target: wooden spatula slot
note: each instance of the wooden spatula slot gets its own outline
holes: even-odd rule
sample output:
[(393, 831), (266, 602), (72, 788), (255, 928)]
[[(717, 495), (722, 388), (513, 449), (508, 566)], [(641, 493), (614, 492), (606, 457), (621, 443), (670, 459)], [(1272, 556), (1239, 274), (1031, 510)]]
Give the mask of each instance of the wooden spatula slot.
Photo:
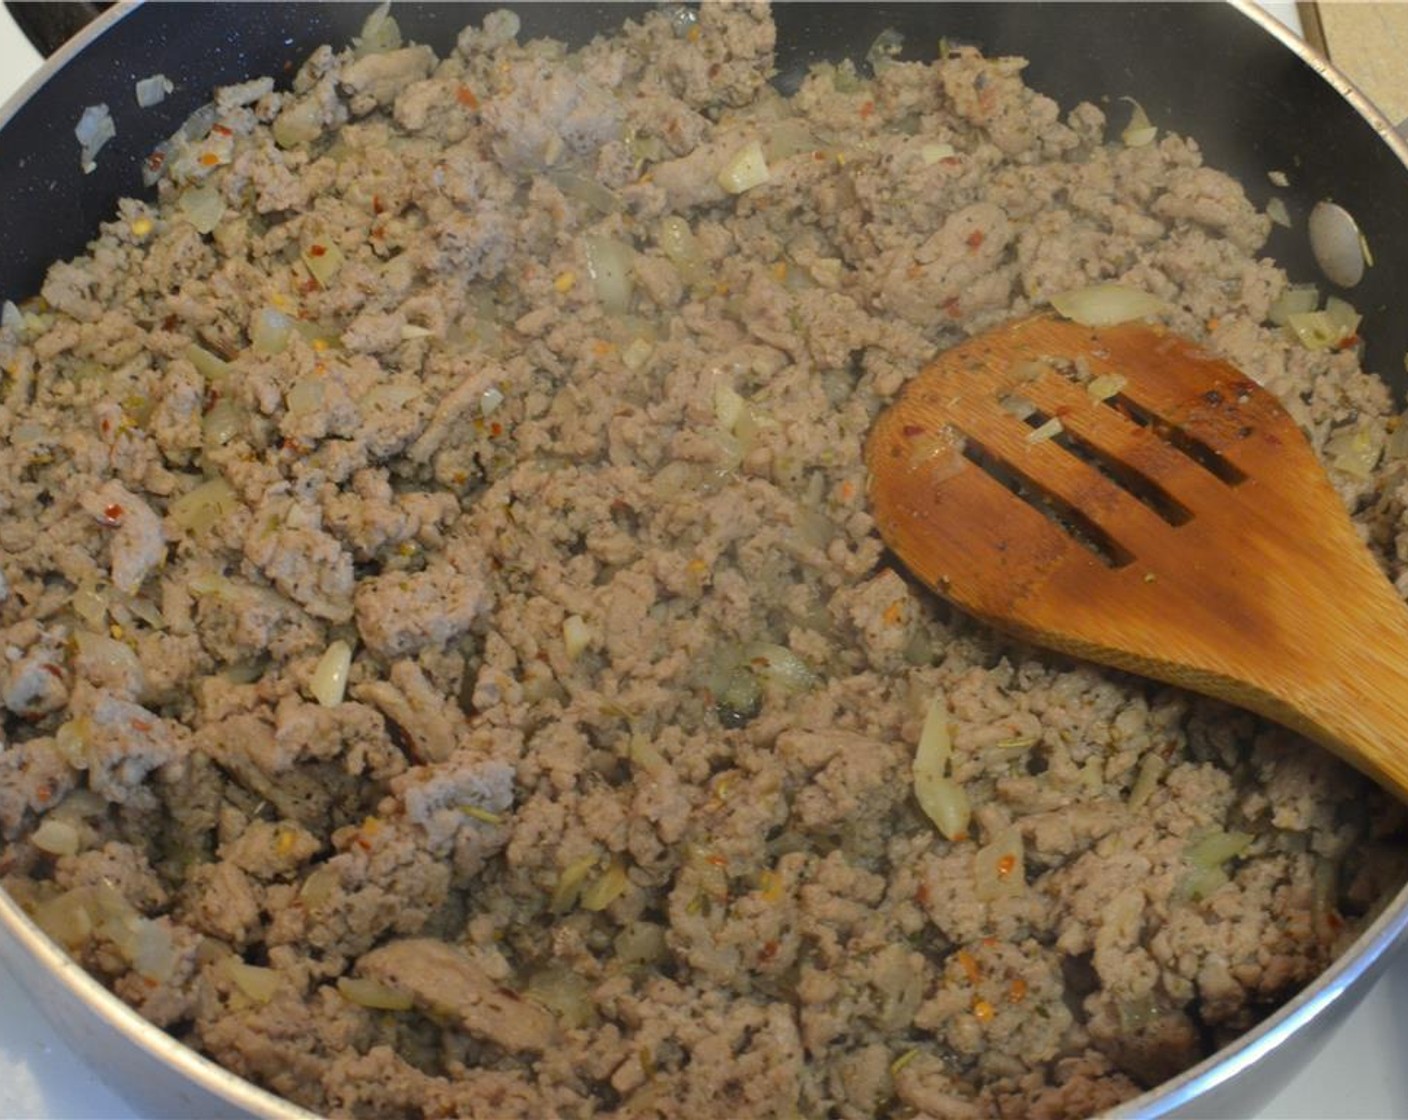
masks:
[[(1124, 567), (1134, 559), (1133, 554), (1119, 545), (1098, 523), (1032, 478), (1026, 477), (988, 449), (975, 438), (967, 436), (962, 453), (964, 458), (999, 484), (1011, 495), (1048, 520), (1055, 528), (1086, 549), (1103, 563), (1112, 568)], [(1006, 511), (1000, 508), (993, 510), (994, 517), (1001, 518)]]
[[(1055, 444), (1099, 472), (1144, 505), (1171, 526), (1183, 525), (1193, 517), (1191, 511), (1164, 488), (1124, 460), (1118, 458), (1080, 436), (1071, 428), (1063, 425), (1060, 431), (1050, 437)], [(1037, 432), (1053, 419), (1039, 409), (1024, 418), (1025, 422)]]
[(1104, 403), (1113, 408), (1132, 422), (1147, 430), (1228, 485), (1237, 485), (1246, 480), (1246, 474), (1220, 455), (1208, 445), (1186, 431), (1152, 413), (1121, 393), (1107, 399)]
[(1006, 325), (940, 355), (877, 420), (865, 448), (875, 522), (889, 547), (921, 581), (981, 619), (1042, 645), (1218, 696), (1280, 721), (1329, 747), (1408, 797), (1408, 609), (1367, 550), (1304, 436), (1276, 399), (1233, 366), (1163, 328), (1136, 323), (1097, 329), (1040, 316)]

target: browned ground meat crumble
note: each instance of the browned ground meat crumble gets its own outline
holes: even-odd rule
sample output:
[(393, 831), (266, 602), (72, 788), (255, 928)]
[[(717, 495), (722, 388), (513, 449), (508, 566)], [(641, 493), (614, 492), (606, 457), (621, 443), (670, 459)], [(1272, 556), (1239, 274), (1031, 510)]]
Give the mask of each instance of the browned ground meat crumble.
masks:
[[(467, 29), (445, 59), (415, 44), (315, 52), (283, 93), (260, 81), (218, 95), (216, 124), (170, 152), (157, 203), (127, 200), (81, 260), (53, 265), (41, 292), (1, 329), (0, 835), (4, 884), (83, 964), (151, 1020), (234, 1071), (310, 1109), (347, 1116), (1048, 1117), (1090, 1114), (1160, 1082), (1247, 1028), (1321, 971), (1404, 875), (1400, 810), (1362, 778), (1286, 732), (1214, 703), (1018, 646), (957, 616), (894, 569), (867, 515), (861, 447), (872, 418), (935, 350), (1092, 280), (1118, 280), (1168, 301), (1167, 323), (1231, 359), (1284, 398), (1317, 447), (1348, 434), (1378, 453), (1394, 421), (1388, 391), (1345, 351), (1303, 349), (1266, 321), (1287, 277), (1258, 253), (1269, 221), (1183, 137), (1127, 147), (1094, 104), (1067, 112), (1021, 83), (1022, 62), (959, 49), (928, 63), (818, 67), (789, 100), (769, 87), (775, 31), (764, 7), (705, 6), (694, 20), (658, 11), (571, 55), (555, 42), (519, 42), (509, 12)], [(1342, 459), (1335, 483), (1399, 581), (1408, 553), (1405, 471), (1387, 458), (1374, 472)], [(910, 768), (926, 711), (943, 703), (971, 826), (946, 840), (915, 804)], [(1014, 849), (995, 882), (979, 855), (998, 837)]]

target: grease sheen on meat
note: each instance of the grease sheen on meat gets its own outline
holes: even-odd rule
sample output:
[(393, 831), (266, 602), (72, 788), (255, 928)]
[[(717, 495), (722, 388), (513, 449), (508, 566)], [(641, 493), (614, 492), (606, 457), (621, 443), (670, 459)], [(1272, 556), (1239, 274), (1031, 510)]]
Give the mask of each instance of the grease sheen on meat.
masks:
[[(1014, 645), (953, 614), (894, 570), (867, 515), (861, 444), (871, 420), (934, 350), (1091, 281), (1118, 280), (1166, 300), (1169, 324), (1230, 358), (1284, 398), (1317, 447), (1344, 436), (1380, 449), (1393, 420), (1387, 391), (1348, 350), (1309, 352), (1266, 322), (1287, 277), (1258, 253), (1269, 221), (1183, 137), (1128, 148), (1098, 106), (1061, 107), (1022, 83), (1023, 62), (958, 49), (934, 61), (817, 67), (789, 100), (769, 87), (775, 31), (765, 7), (706, 5), (695, 18), (660, 10), (579, 51), (519, 39), (511, 13), (466, 29), (446, 58), (378, 30), (380, 49), (317, 50), (283, 92), (256, 81), (219, 95), (213, 130), (169, 151), (157, 202), (125, 201), (83, 258), (53, 266), (40, 294), (2, 328), (0, 866), (6, 887), (93, 972), (152, 1020), (237, 1073), (314, 1110), (345, 1116), (1058, 1117), (1097, 1112), (1179, 1071), (1248, 1027), (1320, 972), (1403, 877), (1400, 810), (1352, 771), (1286, 732), (1214, 703)], [(953, 742), (949, 774), (973, 807), (966, 832), (946, 840), (914, 802), (910, 766), (934, 701)], [(1403, 465), (1394, 459), (1334, 479), (1396, 577), (1405, 557)]]

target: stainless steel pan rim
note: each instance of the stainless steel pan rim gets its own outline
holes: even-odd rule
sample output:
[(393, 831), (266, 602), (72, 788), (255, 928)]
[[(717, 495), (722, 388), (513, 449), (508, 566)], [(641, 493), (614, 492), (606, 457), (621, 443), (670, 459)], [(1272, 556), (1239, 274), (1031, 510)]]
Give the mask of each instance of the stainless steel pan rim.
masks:
[[(107, 1053), (115, 1067), (124, 1055), (146, 1061), (142, 1068), (159, 1076), (142, 1084), (134, 1069), (111, 1087), (149, 1111), (169, 1115), (220, 1114), (283, 1120), (307, 1120), (314, 1115), (217, 1065), (149, 1022), (95, 979), (34, 924), (14, 900), (0, 890), (0, 957), (61, 1033), (89, 1060), (100, 1064)], [(1220, 1092), (1278, 1057), (1308, 1059), (1380, 974), (1408, 936), (1408, 889), (1406, 885), (1352, 945), (1324, 972), (1287, 1004), (1229, 1045), (1182, 1074), (1129, 1101), (1111, 1113), (1117, 1117), (1208, 1116), (1220, 1112), (1213, 1104)], [(1250, 0), (1226, 0), (1306, 63), (1365, 119), (1402, 164), (1408, 169), (1408, 142), (1344, 74), (1314, 52), (1297, 36)], [(121, 0), (46, 61), (0, 109), (0, 128), (77, 54), (116, 23), (139, 8), (144, 0)], [(167, 1084), (184, 1084), (197, 1095), (166, 1089)]]

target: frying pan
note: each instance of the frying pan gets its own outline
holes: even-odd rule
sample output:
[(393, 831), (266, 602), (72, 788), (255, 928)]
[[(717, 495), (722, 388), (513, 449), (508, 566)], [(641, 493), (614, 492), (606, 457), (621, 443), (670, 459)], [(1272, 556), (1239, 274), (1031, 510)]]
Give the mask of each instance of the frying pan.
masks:
[[(1400, 312), (1401, 278), (1408, 274), (1408, 225), (1400, 220), (1408, 190), (1408, 146), (1347, 81), (1256, 8), (1235, 3), (1145, 3), (917, 4), (881, 3), (779, 4), (778, 86), (786, 92), (813, 62), (857, 56), (885, 28), (903, 33), (908, 57), (930, 57), (939, 38), (977, 44), (990, 54), (1019, 54), (1031, 60), (1026, 80), (1068, 109), (1082, 99), (1104, 104), (1118, 121), (1117, 98), (1134, 96), (1160, 126), (1196, 137), (1211, 164), (1236, 174), (1258, 206), (1277, 193), (1287, 204), (1293, 228), (1275, 230), (1267, 249), (1298, 281), (1319, 280), (1304, 237), (1305, 219), (1315, 201), (1332, 198), (1356, 216), (1376, 262), (1349, 297), (1364, 317), (1365, 366), (1393, 380), (1403, 396), (1408, 318)], [(263, 74), (286, 75), (319, 43), (345, 44), (358, 30), (372, 4), (150, 3), (108, 11), (70, 42), (0, 112), (0, 299), (20, 299), (38, 290), (47, 263), (79, 253), (124, 195), (144, 195), (141, 171), (146, 156), (221, 84)], [(0, 894), (0, 951), (81, 1054), (139, 1109), (152, 1116), (305, 1115), (188, 1051), (119, 1003), (45, 938), (10, 900)], [(1245, 1116), (1255, 1111), (1294, 1068), (1302, 1066), (1377, 976), (1408, 927), (1407, 890), (1391, 901), (1337, 964), (1260, 1026), (1191, 1070), (1124, 1106), (1122, 1116)], [(617, 3), (517, 4), (524, 37), (550, 35), (579, 45), (644, 6)], [(499, 4), (397, 3), (395, 14), (406, 36), (448, 52), (459, 29)], [(84, 175), (72, 129), (87, 105), (108, 104), (118, 132)], [(164, 73), (176, 88), (162, 104), (142, 110), (132, 95), (135, 80)], [(1286, 172), (1290, 188), (1273, 187), (1270, 171)]]

